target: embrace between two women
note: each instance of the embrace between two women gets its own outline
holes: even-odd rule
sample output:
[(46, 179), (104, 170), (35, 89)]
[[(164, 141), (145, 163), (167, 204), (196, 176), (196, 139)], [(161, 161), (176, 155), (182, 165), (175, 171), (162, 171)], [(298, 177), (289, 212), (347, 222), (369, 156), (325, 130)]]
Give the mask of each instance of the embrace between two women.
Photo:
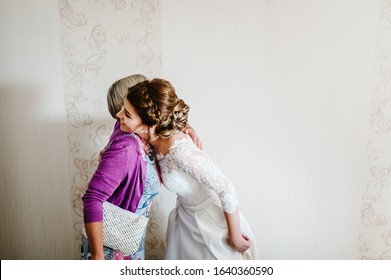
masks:
[(248, 223), (239, 211), (235, 187), (202, 150), (201, 144), (195, 132), (188, 124), (189, 106), (176, 95), (174, 87), (167, 80), (157, 79), (148, 80), (144, 75), (131, 75), (115, 82), (108, 91), (108, 105), (111, 115), (117, 119), (113, 133), (101, 156), (99, 165), (91, 180), (83, 197), (84, 219), (87, 236), (83, 237), (81, 249), (81, 259), (144, 259), (144, 237), (140, 243), (138, 251), (129, 255), (103, 245), (103, 202), (107, 201), (124, 209), (140, 215), (147, 216), (152, 200), (159, 190), (161, 183), (167, 188), (177, 194), (177, 205), (170, 214), (167, 229), (165, 259), (177, 260), (210, 259), (258, 259), (255, 241)]

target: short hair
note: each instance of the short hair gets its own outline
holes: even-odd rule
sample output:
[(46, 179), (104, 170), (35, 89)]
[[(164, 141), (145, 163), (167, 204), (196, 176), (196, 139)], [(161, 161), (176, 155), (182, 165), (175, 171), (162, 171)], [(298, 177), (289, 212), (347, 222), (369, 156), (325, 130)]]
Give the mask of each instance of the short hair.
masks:
[(112, 117), (116, 119), (116, 114), (120, 111), (123, 105), (123, 101), (128, 92), (129, 88), (130, 88), (140, 82), (147, 80), (146, 76), (139, 74), (135, 74), (123, 78), (119, 80), (112, 84), (107, 93), (107, 97), (108, 109)]

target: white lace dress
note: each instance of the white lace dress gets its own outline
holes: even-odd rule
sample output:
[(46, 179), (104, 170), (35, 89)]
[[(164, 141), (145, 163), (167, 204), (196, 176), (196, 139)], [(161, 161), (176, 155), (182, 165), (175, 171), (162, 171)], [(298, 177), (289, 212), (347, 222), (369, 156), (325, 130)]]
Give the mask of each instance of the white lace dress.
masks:
[(164, 185), (170, 190), (177, 194), (177, 205), (170, 214), (168, 223), (165, 259), (174, 260), (218, 259), (222, 260), (237, 259), (258, 259), (255, 239), (245, 218), (240, 213), (240, 221), (243, 233), (247, 234), (250, 238), (251, 246), (244, 254), (234, 251), (229, 245), (227, 240), (228, 232), (227, 226), (223, 211), (231, 213), (237, 208), (238, 204), (235, 188), (227, 178), (207, 156), (203, 151), (199, 150), (189, 138), (183, 138), (174, 142), (167, 155), (157, 155)]

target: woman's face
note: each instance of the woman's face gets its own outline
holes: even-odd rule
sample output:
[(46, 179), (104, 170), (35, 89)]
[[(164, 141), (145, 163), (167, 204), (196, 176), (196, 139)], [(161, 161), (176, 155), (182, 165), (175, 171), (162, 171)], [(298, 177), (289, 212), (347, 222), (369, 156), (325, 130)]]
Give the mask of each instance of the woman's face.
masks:
[(134, 108), (131, 104), (127, 99), (125, 96), (124, 100), (124, 104), (120, 111), (116, 114), (116, 116), (120, 121), (120, 128), (122, 132), (131, 132), (139, 134), (139, 135), (144, 133), (145, 135), (145, 130), (149, 128), (144, 124), (143, 124), (141, 119)]

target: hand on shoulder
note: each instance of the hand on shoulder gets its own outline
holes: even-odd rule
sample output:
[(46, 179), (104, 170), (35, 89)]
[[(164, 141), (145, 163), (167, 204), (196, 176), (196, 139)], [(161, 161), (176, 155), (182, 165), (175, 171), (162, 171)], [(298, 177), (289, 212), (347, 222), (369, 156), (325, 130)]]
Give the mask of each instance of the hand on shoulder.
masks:
[(185, 134), (188, 134), (196, 146), (201, 150), (203, 149), (202, 144), (198, 136), (193, 128), (189, 124), (184, 131)]

